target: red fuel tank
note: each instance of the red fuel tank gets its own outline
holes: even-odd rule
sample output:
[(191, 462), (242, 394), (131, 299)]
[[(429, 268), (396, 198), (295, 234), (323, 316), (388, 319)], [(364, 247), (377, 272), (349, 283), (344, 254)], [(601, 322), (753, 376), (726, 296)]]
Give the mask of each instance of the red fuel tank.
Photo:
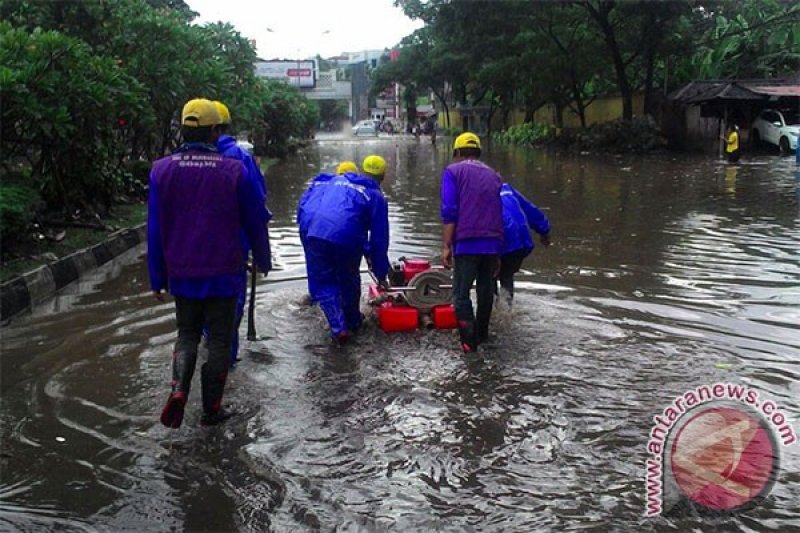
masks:
[(417, 309), (409, 306), (402, 305), (398, 305), (388, 302), (386, 302), (377, 309), (377, 315), (380, 328), (386, 332), (392, 332), (409, 331), (417, 329), (419, 322), (419, 313)]
[(457, 327), (457, 321), (454, 308), (451, 304), (443, 305), (437, 306), (432, 309), (431, 314), (434, 326), (437, 329), (452, 329)]

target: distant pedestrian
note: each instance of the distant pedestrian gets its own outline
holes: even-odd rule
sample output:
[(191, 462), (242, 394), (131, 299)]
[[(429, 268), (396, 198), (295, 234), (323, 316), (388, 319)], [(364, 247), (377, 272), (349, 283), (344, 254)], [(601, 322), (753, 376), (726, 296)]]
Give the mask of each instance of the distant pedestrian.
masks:
[(176, 428), (181, 426), (195, 366), (204, 322), (209, 328), (208, 359), (201, 367), (202, 425), (216, 425), (232, 414), (221, 405), (227, 374), (236, 315), (236, 299), (241, 287), (241, 277), (246, 261), (239, 238), (243, 230), (252, 248), (256, 264), (263, 273), (270, 269), (269, 248), (260, 193), (248, 178), (244, 163), (224, 156), (217, 150), (220, 118), (215, 105), (210, 100), (196, 99), (185, 104), (181, 117), (183, 144), (171, 155), (154, 162), (150, 176), (148, 207), (148, 248), (147, 257), (151, 287), (157, 299), (162, 301), (165, 288), (174, 296), (178, 337), (174, 348), (172, 390), (159, 418), (166, 427)]
[[(453, 298), (463, 352), (474, 352), (479, 343), (487, 340), (495, 287), (494, 277), (499, 273), (499, 258), (503, 248), (503, 217), (500, 193), (502, 179), (494, 170), (479, 160), (481, 153), (480, 139), (474, 133), (466, 132), (456, 138), (453, 147), (454, 162), (443, 170), (441, 190), (441, 215), (443, 223), (443, 239), (442, 262), (447, 267), (454, 267)], [(476, 281), (477, 313), (473, 310), (470, 294), (472, 283)]]
[(529, 231), (529, 227), (540, 235), (540, 242), (546, 247), (550, 245), (550, 223), (546, 215), (531, 202), (508, 183), (503, 183), (500, 193), (503, 209), (504, 243), (498, 280), (502, 292), (501, 296), (511, 305), (514, 293), (514, 275), (520, 270), (522, 262), (533, 250), (535, 245)]
[[(232, 123), (232, 118), (228, 107), (222, 102), (214, 101), (221, 121), (219, 127), (220, 135), (216, 145), (220, 153), (226, 157), (230, 157), (243, 162), (247, 171), (246, 177), (252, 184), (257, 192), (257, 196), (261, 209), (260, 215), (265, 226), (273, 216), (266, 208), (266, 197), (267, 193), (265, 179), (259, 167), (251, 153), (244, 149), (236, 139), (228, 134)], [(239, 330), (243, 314), (247, 291), (247, 271), (245, 267), (240, 274), (239, 283), (239, 292), (237, 296), (236, 319), (231, 351), (230, 366), (232, 369), (238, 361), (239, 341)], [(250, 251), (250, 245), (243, 230), (240, 235), (243, 257), (247, 258)]]
[(363, 318), (360, 311), (361, 281), (359, 267), (362, 257), (366, 256), (368, 264), (376, 277), (384, 283), (390, 267), (387, 254), (389, 242), (388, 208), (380, 187), (386, 171), (386, 161), (379, 156), (370, 154), (362, 163), (362, 174), (346, 171), (341, 175), (319, 174), (300, 199), (297, 214), (300, 237), (305, 251), (309, 293), (313, 302), (319, 304), (328, 322), (331, 337), (339, 344), (345, 343), (360, 328)]
[(726, 147), (727, 160), (731, 163), (735, 163), (739, 161), (740, 156), (739, 139), (739, 128), (735, 123), (731, 123), (727, 129), (726, 136), (720, 139), (725, 143)]

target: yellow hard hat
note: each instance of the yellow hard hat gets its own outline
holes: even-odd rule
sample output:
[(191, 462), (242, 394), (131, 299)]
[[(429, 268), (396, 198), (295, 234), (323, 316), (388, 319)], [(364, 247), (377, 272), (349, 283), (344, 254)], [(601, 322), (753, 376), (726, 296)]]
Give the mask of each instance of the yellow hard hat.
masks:
[(212, 101), (216, 108), (220, 117), (220, 124), (231, 124), (231, 117), (230, 112), (227, 106), (223, 103), (219, 101)]
[(479, 137), (473, 133), (469, 132), (465, 132), (456, 137), (454, 142), (453, 149), (455, 150), (463, 148), (475, 148), (480, 149), (481, 145)]
[(385, 173), (387, 165), (385, 159), (377, 155), (369, 155), (362, 161), (362, 168), (364, 172), (372, 176), (383, 176)]
[(199, 98), (188, 101), (183, 107), (181, 119), (181, 125), (189, 127), (200, 127), (213, 126), (220, 123), (220, 117), (216, 107), (210, 100)]
[(349, 161), (342, 161), (338, 166), (336, 170), (336, 174), (339, 175), (347, 173), (358, 173), (358, 168), (355, 162)]

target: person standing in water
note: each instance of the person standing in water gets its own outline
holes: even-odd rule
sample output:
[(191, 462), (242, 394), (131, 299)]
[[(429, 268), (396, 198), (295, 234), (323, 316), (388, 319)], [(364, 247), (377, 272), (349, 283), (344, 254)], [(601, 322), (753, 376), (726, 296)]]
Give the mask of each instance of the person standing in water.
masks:
[(370, 155), (362, 162), (363, 175), (353, 172), (348, 162), (343, 162), (339, 169), (344, 173), (335, 175), (321, 174), (314, 179), (299, 201), (297, 216), (300, 238), (305, 251), (310, 299), (319, 305), (326, 317), (332, 338), (339, 344), (345, 344), (360, 327), (363, 319), (360, 310), (361, 279), (359, 269), (362, 257), (366, 255), (370, 268), (379, 280), (386, 280), (390, 266), (387, 254), (389, 242), (388, 208), (380, 187), (386, 171), (386, 161), (380, 156)]
[[(267, 193), (265, 179), (253, 156), (246, 150), (239, 145), (235, 138), (229, 135), (232, 119), (228, 108), (223, 102), (213, 101), (221, 120), (219, 127), (220, 135), (216, 143), (217, 148), (223, 156), (233, 158), (243, 162), (247, 171), (247, 178), (252, 184), (257, 193), (259, 203), (262, 207), (260, 215), (265, 226), (273, 216), (266, 207), (266, 197)], [(239, 330), (243, 315), (247, 292), (247, 269), (241, 272), (239, 282), (240, 286), (237, 296), (236, 316), (235, 327), (229, 364), (232, 369), (238, 361), (239, 341)], [(250, 245), (244, 231), (240, 236), (243, 256), (247, 258), (250, 252)]]
[(734, 163), (738, 162), (740, 157), (739, 138), (739, 129), (735, 123), (731, 123), (727, 129), (726, 135), (720, 139), (725, 143), (725, 147), (728, 163)]
[(546, 247), (550, 245), (550, 223), (546, 215), (531, 202), (508, 183), (503, 183), (500, 194), (503, 207), (504, 245), (502, 253), (500, 270), (497, 278), (504, 297), (510, 307), (514, 293), (514, 276), (519, 270), (524, 259), (532, 253), (535, 245), (530, 233), (529, 228), (539, 234), (542, 245)]
[(236, 299), (241, 287), (241, 276), (246, 264), (239, 237), (243, 230), (251, 246), (256, 265), (264, 274), (271, 269), (266, 228), (263, 218), (263, 203), (242, 162), (219, 153), (216, 143), (219, 137), (220, 115), (211, 100), (193, 99), (183, 107), (181, 118), (183, 144), (171, 155), (155, 161), (150, 174), (147, 229), (147, 258), (151, 288), (156, 298), (163, 302), (163, 291), (168, 289), (174, 297), (178, 337), (173, 351), (172, 388), (160, 417), (162, 425), (173, 428), (181, 426), (194, 372), (204, 323), (209, 329), (208, 359), (201, 368), (202, 408), (201, 425), (214, 425), (226, 420), (232, 413), (221, 406), (227, 376), (236, 314)]
[[(500, 263), (499, 258), (503, 248), (503, 218), (500, 194), (502, 179), (494, 170), (479, 160), (481, 153), (480, 138), (473, 133), (467, 132), (456, 137), (453, 147), (454, 162), (445, 168), (442, 175), (441, 192), (441, 216), (443, 224), (443, 245), (441, 257), (443, 265), (454, 268), (453, 285), (453, 299), (460, 336), (461, 347), (464, 352), (475, 352), (479, 343), (487, 341), (495, 289), (494, 277), (498, 274)], [(476, 283), (477, 303), (477, 314), (473, 309), (470, 293), (474, 281)]]

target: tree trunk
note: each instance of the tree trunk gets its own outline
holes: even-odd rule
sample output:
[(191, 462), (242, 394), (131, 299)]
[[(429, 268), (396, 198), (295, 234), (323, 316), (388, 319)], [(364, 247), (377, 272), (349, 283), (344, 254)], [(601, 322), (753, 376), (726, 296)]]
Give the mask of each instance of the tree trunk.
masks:
[(490, 104), (488, 113), (487, 118), (487, 135), (491, 140), (492, 126), (492, 118), (497, 109), (497, 107), (494, 102), (494, 98), (490, 99)]
[(612, 1), (599, 2), (599, 8), (597, 8), (588, 1), (583, 4), (597, 23), (601, 30), (612, 58), (618, 86), (623, 106), (623, 120), (630, 121), (633, 117), (632, 90), (627, 75), (624, 62), (621, 53), (614, 31), (609, 19), (609, 15), (616, 4)]
[(561, 102), (556, 101), (553, 105), (554, 105), (554, 118), (555, 126), (560, 129), (563, 128), (563, 106)]
[(648, 28), (645, 54), (644, 58), (646, 71), (645, 78), (644, 93), (644, 113), (655, 117), (655, 110), (653, 89), (655, 65), (661, 32), (658, 31), (657, 22), (654, 14), (650, 12), (647, 23)]
[(584, 129), (587, 127), (586, 118), (586, 107), (584, 104), (582, 96), (579, 91), (575, 91), (574, 98), (577, 113), (581, 124), (581, 128)]
[(446, 98), (444, 98), (442, 94), (435, 90), (433, 90), (434, 94), (441, 104), (445, 115), (445, 123), (447, 127), (450, 127), (449, 105), (447, 105)]

